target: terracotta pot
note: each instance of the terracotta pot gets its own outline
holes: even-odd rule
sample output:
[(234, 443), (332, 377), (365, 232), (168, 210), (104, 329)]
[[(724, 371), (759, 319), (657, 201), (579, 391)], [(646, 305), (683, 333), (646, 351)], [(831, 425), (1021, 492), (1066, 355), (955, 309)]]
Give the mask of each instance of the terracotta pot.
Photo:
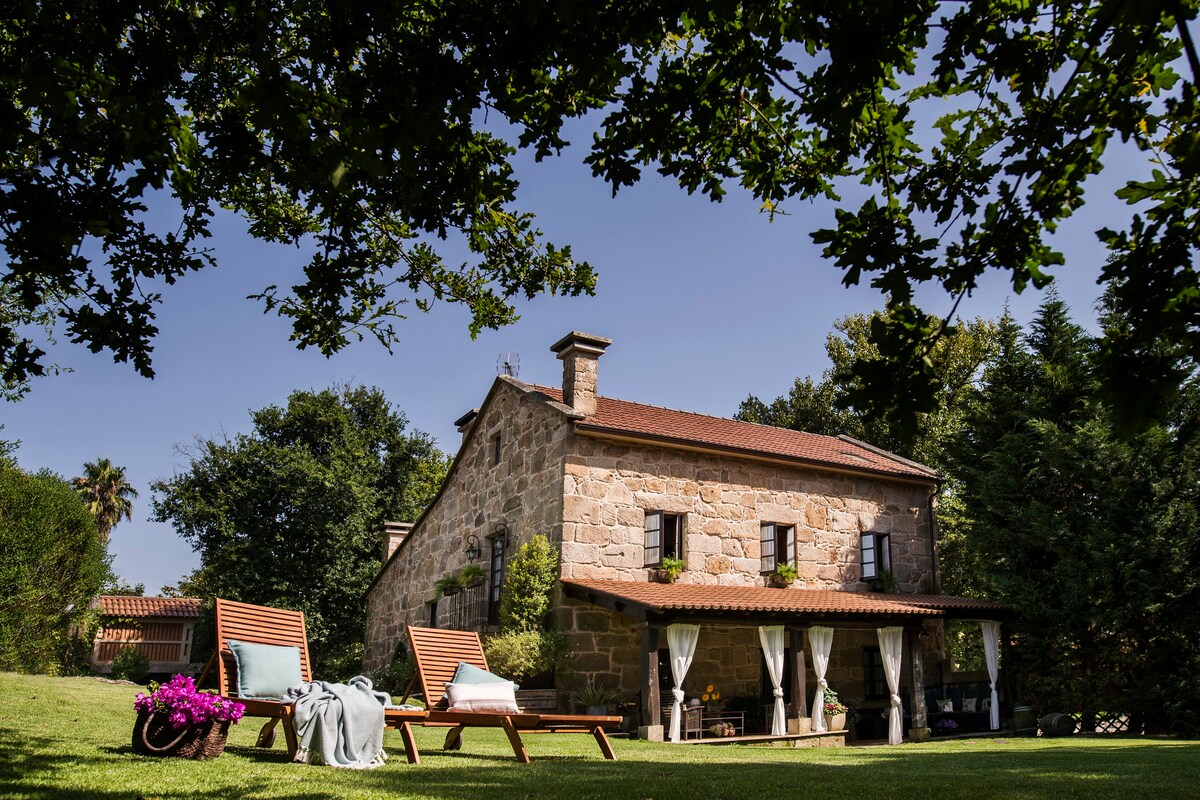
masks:
[(651, 582), (670, 584), (675, 582), (675, 578), (671, 574), (671, 573), (663, 569), (651, 568), (649, 571)]

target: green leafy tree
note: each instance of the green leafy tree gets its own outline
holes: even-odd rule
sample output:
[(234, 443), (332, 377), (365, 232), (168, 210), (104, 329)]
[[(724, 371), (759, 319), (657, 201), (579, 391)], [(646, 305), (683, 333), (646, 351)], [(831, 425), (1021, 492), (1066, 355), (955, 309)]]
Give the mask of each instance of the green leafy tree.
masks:
[[(1142, 415), (1159, 406), (1137, 398), (1176, 381), (1144, 353), (1164, 334), (1200, 353), (1197, 278), (1200, 62), (1188, 25), (1197, 17), (1198, 0), (1146, 3), (1085, 0), (762, 3), (402, 3), (256, 4), (22, 1), (0, 23), (0, 81), (13, 101), (0, 112), (0, 240), (9, 259), (4, 281), (26, 315), (51, 310), (72, 339), (150, 373), (156, 305), (163, 288), (215, 260), (202, 246), (216, 208), (233, 209), (261, 240), (311, 245), (312, 258), (289, 291), (267, 286), (258, 299), (292, 321), (297, 344), (330, 353), (364, 334), (395, 342), (391, 319), (440, 299), (469, 306), (472, 331), (511, 322), (514, 295), (591, 292), (594, 276), (565, 250), (546, 244), (516, 203), (512, 159), (518, 147), (545, 158), (564, 147), (563, 122), (598, 108), (606, 113), (586, 159), (594, 174), (619, 190), (651, 168), (717, 201), (738, 184), (770, 215), (787, 213), (788, 200), (827, 199), (837, 204), (836, 226), (812, 234), (850, 285), (866, 280), (888, 295), (889, 315), (870, 333), (879, 357), (855, 364), (861, 409), (898, 404), (910, 423), (936, 406), (936, 371), (928, 358), (946, 325), (914, 304), (914, 286), (934, 282), (960, 300), (991, 270), (1005, 271), (1015, 291), (1045, 286), (1063, 258), (1045, 239), (1082, 206), (1085, 182), (1105, 170), (1114, 141), (1143, 159), (1144, 168), (1117, 191), (1134, 208), (1099, 234), (1114, 255), (1103, 273), (1128, 324), (1125, 336), (1105, 338), (1100, 353), (1119, 409)], [(44, 371), (44, 354), (22, 330), (0, 320), (0, 366), (6, 385)], [(177, 205), (179, 226), (166, 233), (151, 225), (144, 205), (150, 192)], [(473, 260), (452, 267), (432, 246), (452, 234), (466, 242)]]
[(98, 458), (96, 462), (85, 462), (85, 475), (75, 479), (76, 491), (95, 520), (102, 539), (107, 543), (113, 527), (122, 519), (132, 520), (134, 498), (138, 497), (138, 493), (126, 479), (124, 467), (116, 467), (106, 458)]
[(186, 598), (209, 598), (213, 596), (204, 583), (203, 571), (200, 567), (181, 577), (177, 583), (161, 586), (160, 595), (165, 597)]
[(57, 672), (69, 647), (70, 629), (89, 616), (89, 604), (102, 585), (110, 578), (109, 557), (94, 520), (80, 504), (69, 482), (48, 472), (26, 473), (15, 465), (0, 461), (0, 587), (0, 669), (34, 672)]
[(143, 583), (131, 584), (119, 577), (114, 577), (112, 580), (101, 587), (101, 594), (115, 596), (145, 596), (145, 587)]
[(1184, 384), (1167, 420), (1133, 437), (1120, 437), (1112, 411), (1097, 399), (1099, 344), (1069, 320), (1064, 304), (1052, 297), (1044, 304), (1026, 334), (1008, 319), (1001, 327), (1001, 353), (990, 367), (951, 458), (965, 509), (956, 546), (946, 557), (974, 570), (969, 587), (957, 586), (954, 574), (947, 577), (950, 590), (980, 590), (1014, 608), (1018, 645), (1009, 652), (1008, 672), (1022, 682), (1028, 698), (1044, 708), (1123, 711), (1185, 731), (1195, 730), (1200, 694), (1184, 677), (1200, 657), (1200, 620), (1195, 603), (1200, 586), (1190, 565), (1197, 556), (1197, 387), (1193, 379)]
[(406, 433), (406, 418), (376, 388), (348, 387), (292, 393), (285, 407), (271, 406), (252, 413), (252, 433), (199, 442), (185, 470), (153, 485), (155, 519), (168, 523), (201, 554), (202, 567), (188, 582), (202, 587), (203, 594), (305, 611), (314, 657), (326, 677), (339, 677), (356, 669), (355, 654), (360, 658), (365, 626), (364, 592), (379, 569), (379, 523), (387, 519), (416, 519), (433, 496), (449, 462), (423, 432)]
[(523, 544), (508, 566), (507, 573), (501, 595), (500, 622), (503, 629), (513, 631), (542, 630), (545, 626), (550, 609), (553, 591), (559, 580), (559, 555), (543, 534), (535, 534), (527, 543)]
[[(267, 285), (257, 299), (292, 322), (295, 342), (328, 354), (368, 335), (390, 346), (397, 338), (391, 323), (409, 306), (426, 310), (439, 300), (469, 307), (472, 333), (514, 322), (513, 298), (543, 293), (575, 295), (591, 291), (595, 277), (565, 249), (548, 244), (514, 203), (513, 145), (483, 126), (488, 113), (517, 123), (521, 140), (545, 152), (557, 144), (558, 119), (594, 96), (590, 77), (553, 76), (558, 47), (594, 55), (588, 22), (573, 32), (550, 10), (540, 16), (502, 3), (453, 8), (402, 3), (305, 5), (287, 2), (225, 3), (68, 0), (48, 3), (18, 1), (0, 21), (0, 85), (9, 99), (0, 113), (0, 240), (8, 260), (2, 284), (15, 300), (10, 316), (0, 302), (0, 388), (46, 372), (45, 355), (25, 323), (51, 312), (70, 338), (150, 375), (157, 305), (165, 288), (216, 261), (205, 243), (215, 211), (226, 208), (244, 217), (249, 233), (265, 241), (304, 246), (311, 256), (289, 290)], [(434, 246), (454, 235), (471, 255), (462, 264), (448, 263)], [(175, 210), (177, 224), (157, 225), (147, 208), (151, 194), (159, 211)]]
[(787, 396), (777, 398), (769, 404), (752, 395), (740, 405), (736, 419), (832, 436), (845, 434), (938, 468), (944, 464), (943, 447), (962, 425), (963, 400), (995, 352), (996, 323), (978, 318), (956, 326), (940, 339), (929, 357), (936, 379), (935, 403), (930, 411), (919, 416), (913, 428), (908, 427), (905, 409), (892, 404), (882, 416), (873, 416), (855, 402), (863, 386), (853, 369), (856, 362), (878, 359), (878, 351), (871, 341), (872, 331), (889, 319), (886, 312), (850, 315), (834, 323), (834, 331), (826, 338), (826, 351), (832, 364), (817, 383), (810, 377), (798, 378)]

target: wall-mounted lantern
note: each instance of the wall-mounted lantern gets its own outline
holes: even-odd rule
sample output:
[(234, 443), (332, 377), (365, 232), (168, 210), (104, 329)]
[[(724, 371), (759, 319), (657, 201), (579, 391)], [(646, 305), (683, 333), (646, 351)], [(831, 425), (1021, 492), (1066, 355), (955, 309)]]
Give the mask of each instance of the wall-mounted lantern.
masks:
[(473, 534), (468, 534), (465, 539), (465, 545), (464, 549), (465, 555), (468, 561), (473, 562), (479, 559), (482, 553), (479, 538)]
[(509, 530), (507, 524), (500, 522), (496, 524), (492, 534), (488, 537), (493, 541), (493, 548), (503, 550), (507, 548)]

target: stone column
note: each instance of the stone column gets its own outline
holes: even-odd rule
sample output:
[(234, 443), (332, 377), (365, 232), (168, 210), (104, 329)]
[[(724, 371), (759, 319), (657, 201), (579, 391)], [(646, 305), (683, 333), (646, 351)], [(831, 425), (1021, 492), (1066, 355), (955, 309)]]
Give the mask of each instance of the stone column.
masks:
[(661, 702), (659, 684), (659, 671), (658, 656), (660, 629), (647, 624), (642, 632), (641, 675), (641, 697), (642, 701), (641, 716), (642, 725), (638, 728), (638, 738), (661, 742), (664, 738), (661, 714)]
[(912, 727), (909, 731), (909, 741), (914, 742), (925, 742), (930, 740), (931, 732), (928, 726), (927, 709), (924, 693), (924, 650), (919, 629), (910, 628), (905, 629), (905, 647), (910, 654), (911, 663)]

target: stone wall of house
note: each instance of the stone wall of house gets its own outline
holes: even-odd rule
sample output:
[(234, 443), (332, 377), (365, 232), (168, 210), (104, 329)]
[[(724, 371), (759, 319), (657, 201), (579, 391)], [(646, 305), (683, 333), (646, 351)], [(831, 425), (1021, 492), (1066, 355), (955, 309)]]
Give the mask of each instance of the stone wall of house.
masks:
[[(638, 700), (641, 689), (641, 666), (642, 630), (639, 623), (606, 609), (573, 600), (566, 600), (558, 610), (558, 627), (567, 632), (575, 653), (572, 674), (569, 678), (571, 685), (582, 685), (590, 681), (620, 688), (624, 700)], [(687, 698), (698, 697), (710, 683), (726, 698), (760, 694), (762, 656), (756, 628), (748, 625), (703, 625), (691, 667), (684, 683)], [(660, 651), (668, 649), (665, 632), (660, 635)], [(671, 702), (669, 694), (663, 693), (663, 704)]]
[(647, 510), (684, 514), (686, 570), (679, 581), (693, 584), (763, 585), (759, 570), (760, 526), (764, 521), (796, 526), (798, 588), (865, 590), (861, 577), (860, 533), (867, 532), (889, 533), (893, 575), (899, 592), (929, 592), (933, 586), (928, 487), (880, 478), (856, 477), (827, 471), (714, 456), (653, 446), (624, 444), (576, 434), (565, 462), (563, 513), (563, 574), (564, 578), (644, 580), (644, 518)]
[[(501, 376), (464, 442), (445, 488), (387, 564), (368, 596), (365, 667), (368, 671), (385, 665), (391, 658), (407, 624), (428, 625), (428, 603), (434, 599), (433, 583), (443, 575), (461, 570), (468, 563), (464, 551), (464, 539), (471, 533), (479, 538), (482, 551), (478, 564), (489, 569), (490, 556), (488, 537), (502, 521), (509, 529), (508, 559), (537, 532), (545, 535), (556, 545), (561, 537), (562, 489), (562, 458), (570, 424), (560, 411), (550, 406), (544, 396), (523, 391), (509, 378)], [(496, 436), (500, 441), (500, 463), (495, 463)]]

